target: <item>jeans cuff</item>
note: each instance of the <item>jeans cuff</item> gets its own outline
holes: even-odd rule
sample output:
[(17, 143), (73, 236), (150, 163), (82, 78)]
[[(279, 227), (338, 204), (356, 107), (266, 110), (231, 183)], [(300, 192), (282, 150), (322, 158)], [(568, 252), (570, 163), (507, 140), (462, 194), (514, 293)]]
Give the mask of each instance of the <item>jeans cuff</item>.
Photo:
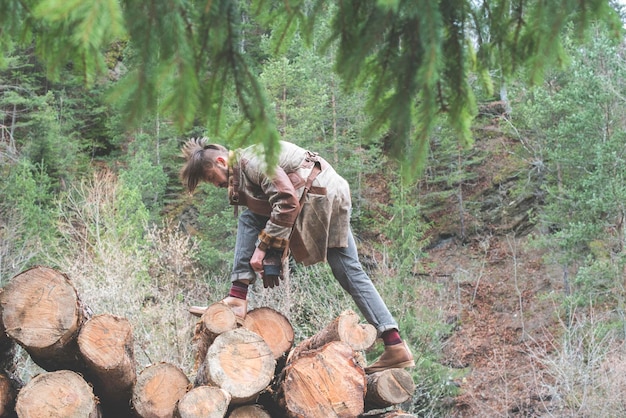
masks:
[(390, 325), (379, 325), (377, 328), (377, 337), (379, 337), (386, 331), (390, 330), (395, 329), (399, 331), (399, 328), (397, 324), (392, 324)]
[(253, 273), (245, 272), (241, 272), (243, 273), (232, 273), (231, 276), (231, 282), (233, 282), (239, 280), (248, 280), (250, 285), (251, 285), (256, 281), (257, 277), (257, 275)]

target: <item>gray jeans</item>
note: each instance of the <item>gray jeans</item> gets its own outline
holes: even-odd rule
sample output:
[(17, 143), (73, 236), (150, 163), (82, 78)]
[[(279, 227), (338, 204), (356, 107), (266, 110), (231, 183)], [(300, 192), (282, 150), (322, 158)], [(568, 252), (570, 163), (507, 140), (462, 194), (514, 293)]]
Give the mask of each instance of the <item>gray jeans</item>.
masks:
[[(376, 328), (379, 334), (390, 329), (398, 329), (398, 325), (369, 277), (363, 269), (358, 257), (357, 249), (353, 235), (350, 230), (348, 240), (348, 248), (329, 248), (327, 252), (327, 260), (334, 276), (343, 288), (348, 292), (367, 321)], [(256, 279), (256, 275), (249, 264), (252, 255), (256, 247), (256, 242), (259, 234), (264, 228), (268, 218), (254, 213), (247, 209), (239, 214), (235, 251), (231, 280), (248, 279), (252, 284)]]

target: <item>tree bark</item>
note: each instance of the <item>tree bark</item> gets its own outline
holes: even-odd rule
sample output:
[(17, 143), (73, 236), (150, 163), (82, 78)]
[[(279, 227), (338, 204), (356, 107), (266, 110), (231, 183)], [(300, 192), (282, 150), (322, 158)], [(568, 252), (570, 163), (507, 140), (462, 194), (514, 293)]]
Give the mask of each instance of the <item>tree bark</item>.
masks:
[(190, 382), (186, 376), (180, 368), (169, 363), (161, 362), (146, 367), (139, 375), (136, 383), (133, 389), (132, 404), (136, 414), (142, 418), (168, 418), (172, 417), (177, 403), (186, 393)]
[[(15, 341), (8, 336), (2, 319), (2, 305), (0, 305), (0, 371), (5, 371), (9, 373), (13, 373), (16, 369), (15, 358), (16, 346)], [(2, 293), (4, 289), (0, 289), (0, 296)]]
[(273, 309), (268, 307), (263, 307), (254, 309), (247, 313), (243, 325), (243, 327), (260, 335), (270, 348), (276, 360), (286, 355), (293, 346), (294, 338), (294, 331), (292, 326), (288, 320), (284, 315)]
[(179, 418), (223, 418), (226, 414), (230, 403), (231, 397), (227, 391), (216, 387), (208, 386), (200, 386), (190, 390), (179, 400), (175, 410), (174, 417)]
[(394, 411), (375, 411), (372, 413), (369, 412), (360, 416), (360, 418), (417, 418), (416, 416), (408, 413), (401, 410)]
[(243, 328), (238, 328), (219, 335), (208, 350), (205, 360), (199, 370), (196, 378), (195, 385), (209, 384), (219, 387), (231, 393), (231, 404), (240, 404), (254, 401), (257, 397), (270, 383), (274, 375), (276, 362), (269, 347), (258, 334)]
[(231, 418), (272, 418), (270, 414), (262, 407), (258, 405), (243, 405), (245, 406), (240, 406), (232, 410), (228, 417)]
[(357, 351), (364, 350), (372, 346), (376, 342), (377, 331), (371, 324), (360, 324), (358, 315), (354, 311), (346, 310), (337, 317), (324, 329), (296, 346), (289, 355), (288, 362), (302, 354), (303, 352), (317, 349), (332, 341), (340, 341), (349, 345), (353, 350)]
[(15, 403), (18, 392), (22, 385), (6, 373), (0, 372), (0, 418), (9, 418), (15, 416)]
[(77, 373), (67, 370), (61, 370), (52, 372), (45, 372), (36, 376), (21, 389), (17, 397), (16, 406), (17, 415), (21, 418), (48, 418), (53, 417), (76, 418), (101, 418), (101, 414), (98, 402), (89, 384)]
[(0, 303), (2, 307), (2, 318), (7, 334), (26, 350), (34, 362), (47, 371), (66, 369), (83, 372), (84, 365), (78, 351), (76, 337), (80, 328), (90, 314), (81, 302), (75, 289), (66, 275), (50, 268), (37, 266), (27, 270), (12, 278), (0, 296)]
[(195, 327), (192, 342), (196, 352), (195, 359), (194, 369), (199, 369), (205, 358), (207, 350), (217, 336), (225, 332), (237, 328), (237, 319), (234, 313), (230, 307), (223, 303), (218, 302), (208, 306)]
[(415, 385), (409, 372), (403, 369), (388, 369), (383, 371), (367, 375), (367, 382), (366, 403), (367, 407), (388, 407), (394, 405), (400, 404), (410, 399), (415, 389)]
[(78, 346), (87, 366), (87, 375), (90, 381), (94, 386), (94, 390), (104, 405), (108, 408), (113, 408), (118, 411), (117, 415), (122, 413), (121, 409), (129, 406), (132, 394), (132, 390), (137, 378), (133, 346), (134, 342), (131, 325), (127, 319), (108, 314), (101, 314), (91, 318), (82, 327), (78, 337)]
[(366, 378), (363, 368), (356, 363), (354, 350), (346, 343), (339, 341), (333, 341), (318, 349), (303, 351), (286, 366), (281, 377), (278, 392), (279, 403), (289, 417), (323, 418), (336, 417), (353, 418), (364, 412), (364, 401), (366, 386)]

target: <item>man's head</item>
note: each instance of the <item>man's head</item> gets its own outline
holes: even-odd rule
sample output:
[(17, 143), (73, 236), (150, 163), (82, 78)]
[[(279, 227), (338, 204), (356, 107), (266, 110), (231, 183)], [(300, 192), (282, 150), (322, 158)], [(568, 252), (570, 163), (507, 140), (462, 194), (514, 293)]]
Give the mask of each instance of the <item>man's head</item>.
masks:
[(204, 181), (212, 184), (218, 187), (228, 187), (228, 149), (221, 145), (217, 144), (207, 144), (207, 138), (191, 138), (182, 146), (182, 154), (186, 161), (180, 173), (181, 179), (184, 184), (190, 192), (194, 191), (200, 181)]

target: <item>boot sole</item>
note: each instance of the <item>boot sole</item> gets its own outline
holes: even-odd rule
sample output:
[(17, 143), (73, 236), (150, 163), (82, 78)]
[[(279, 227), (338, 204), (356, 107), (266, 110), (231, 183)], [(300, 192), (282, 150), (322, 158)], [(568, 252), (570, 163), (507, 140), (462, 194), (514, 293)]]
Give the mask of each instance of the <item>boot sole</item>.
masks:
[[(190, 314), (191, 314), (197, 317), (202, 317), (202, 316), (205, 312), (207, 308), (206, 307), (192, 306), (188, 309), (188, 310)], [(244, 318), (241, 317), (235, 314), (237, 325), (242, 326), (244, 322)]]
[(367, 368), (366, 366), (365, 370), (366, 374), (370, 374), (381, 371), (389, 369), (393, 369), (400, 368), (398, 369), (410, 368), (415, 367), (415, 363), (414, 360), (411, 360), (399, 363), (398, 363), (391, 366), (372, 368)]
[(221, 303), (229, 307), (235, 316), (237, 325), (239, 326), (243, 326), (245, 317), (245, 315), (248, 313), (246, 312), (243, 317), (238, 315), (235, 311), (232, 306), (228, 305), (227, 303), (222, 300), (222, 301), (218, 302)]
[(188, 310), (190, 314), (191, 314), (197, 317), (201, 317), (203, 315), (207, 308), (205, 307), (191, 306)]

